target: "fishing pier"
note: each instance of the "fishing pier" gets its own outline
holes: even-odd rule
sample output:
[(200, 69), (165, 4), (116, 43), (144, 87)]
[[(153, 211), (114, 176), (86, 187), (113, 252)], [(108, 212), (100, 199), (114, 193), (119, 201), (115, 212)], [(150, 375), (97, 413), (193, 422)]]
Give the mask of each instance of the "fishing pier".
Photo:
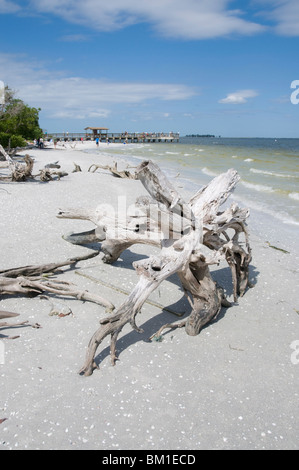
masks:
[(179, 142), (179, 133), (170, 132), (168, 133), (146, 133), (148, 132), (136, 133), (125, 132), (119, 133), (108, 133), (109, 128), (87, 127), (83, 133), (64, 132), (56, 133), (47, 133), (44, 137), (48, 140), (52, 138), (62, 141), (94, 140), (98, 139), (100, 142), (123, 143), (168, 143)]

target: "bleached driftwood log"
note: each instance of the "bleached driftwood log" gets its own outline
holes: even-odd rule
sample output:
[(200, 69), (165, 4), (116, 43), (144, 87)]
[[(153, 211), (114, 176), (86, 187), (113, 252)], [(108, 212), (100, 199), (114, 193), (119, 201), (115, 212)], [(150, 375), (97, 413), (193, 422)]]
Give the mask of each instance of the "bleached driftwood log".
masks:
[[(96, 226), (95, 230), (81, 234), (71, 234), (67, 239), (74, 243), (88, 242), (97, 240), (102, 242), (102, 248), (105, 253), (104, 261), (113, 262), (123, 250), (135, 243), (146, 243), (161, 246), (160, 255), (133, 263), (140, 280), (125, 302), (110, 316), (102, 320), (100, 328), (95, 332), (89, 343), (85, 363), (80, 372), (85, 375), (90, 375), (97, 366), (94, 359), (98, 347), (106, 336), (111, 335), (111, 359), (114, 365), (116, 358), (116, 343), (118, 336), (125, 324), (130, 323), (135, 330), (140, 331), (135, 322), (135, 317), (150, 294), (167, 278), (174, 273), (178, 274), (184, 291), (191, 306), (191, 313), (183, 322), (164, 325), (159, 333), (165, 328), (185, 327), (187, 335), (197, 335), (205, 324), (217, 316), (222, 305), (229, 306), (222, 289), (213, 280), (208, 266), (218, 263), (223, 259), (227, 261), (232, 272), (234, 298), (235, 302), (238, 295), (243, 295), (248, 285), (248, 269), (251, 258), (251, 252), (245, 222), (249, 214), (248, 209), (241, 209), (234, 204), (223, 212), (219, 212), (219, 207), (224, 203), (239, 180), (237, 172), (232, 169), (212, 180), (210, 184), (201, 189), (186, 203), (158, 167), (152, 161), (143, 161), (136, 170), (136, 176), (147, 190), (151, 198), (138, 198), (136, 206), (136, 213), (128, 217), (120, 223), (121, 215), (112, 218), (104, 204), (93, 210), (60, 211), (58, 217), (77, 218), (91, 220)], [(239, 238), (243, 233), (244, 241)]]

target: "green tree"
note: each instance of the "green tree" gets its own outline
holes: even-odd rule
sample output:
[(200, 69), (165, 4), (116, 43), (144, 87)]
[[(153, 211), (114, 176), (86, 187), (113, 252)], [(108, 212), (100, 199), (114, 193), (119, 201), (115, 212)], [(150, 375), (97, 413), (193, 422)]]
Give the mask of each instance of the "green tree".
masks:
[(9, 136), (9, 140), (13, 136), (19, 136), (24, 139), (29, 140), (37, 139), (42, 136), (42, 130), (39, 125), (39, 116), (40, 108), (28, 107), (21, 99), (15, 98), (15, 92), (8, 87), (5, 87), (5, 98), (4, 102), (0, 107), (0, 133), (3, 133)]

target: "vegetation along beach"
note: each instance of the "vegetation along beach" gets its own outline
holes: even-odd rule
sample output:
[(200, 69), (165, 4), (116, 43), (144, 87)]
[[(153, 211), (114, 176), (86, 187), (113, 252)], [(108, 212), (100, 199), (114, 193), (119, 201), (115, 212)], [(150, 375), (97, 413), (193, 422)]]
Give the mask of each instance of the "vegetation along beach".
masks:
[(100, 464), (139, 465), (157, 463), (196, 464), (201, 450), (298, 450), (299, 338), (298, 268), (299, 200), (298, 75), (294, 59), (298, 41), (299, 21), (295, 0), (265, 2), (217, 1), (128, 1), (125, 8), (117, 2), (67, 0), (63, 2), (0, 0), (0, 143), (0, 450), (100, 450)]

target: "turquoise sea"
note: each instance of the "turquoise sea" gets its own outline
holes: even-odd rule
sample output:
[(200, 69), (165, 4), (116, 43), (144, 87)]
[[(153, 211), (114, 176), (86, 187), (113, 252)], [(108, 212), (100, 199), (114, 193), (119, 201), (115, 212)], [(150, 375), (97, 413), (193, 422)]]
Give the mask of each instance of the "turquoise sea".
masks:
[(195, 192), (200, 187), (206, 184), (214, 177), (230, 168), (236, 169), (241, 177), (232, 197), (243, 207), (250, 207), (252, 215), (256, 217), (259, 223), (265, 223), (275, 231), (275, 227), (297, 232), (299, 228), (299, 139), (243, 138), (231, 138), (211, 137), (197, 138), (181, 137), (179, 143), (164, 143), (122, 144), (115, 146), (102, 147), (98, 152), (103, 152), (117, 158), (123, 158), (135, 164), (144, 159), (150, 159), (158, 163), (163, 170), (171, 177), (178, 176), (172, 183), (182, 184)]

